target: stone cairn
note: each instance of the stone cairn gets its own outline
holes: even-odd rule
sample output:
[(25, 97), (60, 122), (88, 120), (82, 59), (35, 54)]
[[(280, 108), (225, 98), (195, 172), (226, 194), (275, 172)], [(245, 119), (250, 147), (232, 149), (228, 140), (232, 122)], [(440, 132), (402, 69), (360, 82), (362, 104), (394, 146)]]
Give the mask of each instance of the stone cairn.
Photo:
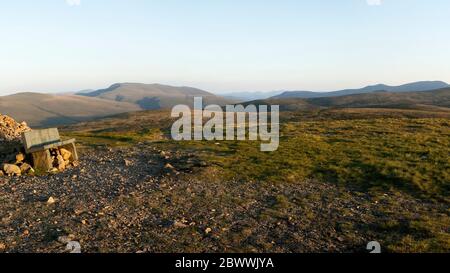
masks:
[(0, 176), (6, 175), (13, 176), (20, 176), (21, 174), (34, 172), (34, 171), (30, 164), (26, 162), (26, 157), (22, 146), (21, 137), (21, 133), (32, 130), (25, 122), (19, 123), (12, 118), (8, 116), (0, 114), (0, 161), (1, 167), (0, 172)]

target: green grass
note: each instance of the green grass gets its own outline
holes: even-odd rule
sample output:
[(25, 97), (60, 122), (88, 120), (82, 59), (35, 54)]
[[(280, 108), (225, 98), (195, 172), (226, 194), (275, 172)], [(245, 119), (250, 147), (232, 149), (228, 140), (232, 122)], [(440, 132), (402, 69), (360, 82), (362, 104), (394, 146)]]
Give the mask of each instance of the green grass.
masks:
[(64, 135), (67, 138), (74, 138), (83, 145), (95, 147), (100, 145), (102, 146), (106, 145), (113, 146), (128, 146), (139, 142), (146, 141), (156, 141), (161, 140), (163, 134), (159, 128), (150, 128), (138, 132), (130, 131), (103, 132), (92, 131), (80, 132), (65, 132)]
[[(389, 117), (390, 114), (377, 113), (375, 117), (340, 117), (320, 116), (320, 113), (314, 113), (315, 117), (302, 119), (303, 114), (295, 113), (284, 113), (282, 117), (280, 147), (276, 152), (266, 153), (260, 152), (260, 142), (238, 141), (201, 141), (175, 142), (161, 136), (166, 135), (170, 124), (152, 123), (145, 124), (148, 128), (125, 129), (101, 130), (66, 131), (64, 136), (75, 137), (85, 146), (106, 145), (131, 145), (144, 141), (153, 141), (152, 145), (164, 150), (174, 150), (192, 153), (214, 166), (224, 179), (236, 179), (241, 181), (274, 185), (286, 183), (301, 183), (313, 180), (331, 183), (352, 189), (358, 192), (369, 193), (376, 199), (381, 199), (385, 193), (394, 196), (408, 195), (423, 201), (448, 206), (450, 185), (450, 120), (446, 118)], [(393, 202), (380, 209), (380, 213), (386, 216), (386, 221), (375, 224), (375, 227), (363, 227), (370, 232), (374, 228), (386, 235), (381, 240), (388, 251), (399, 252), (450, 252), (450, 211), (420, 212), (419, 217), (414, 213), (402, 211), (397, 203)], [(286, 218), (285, 210), (293, 205), (286, 196), (280, 195), (273, 200), (273, 206), (261, 211), (261, 219), (267, 218), (282, 219)], [(338, 228), (349, 235), (359, 226), (355, 223), (345, 222)], [(312, 214), (304, 216), (313, 220), (316, 216)]]
[(307, 179), (317, 179), (323, 181), (352, 186), (362, 190), (379, 190), (384, 191), (392, 189), (400, 190), (423, 197), (449, 200), (448, 195), (450, 187), (449, 159), (450, 149), (450, 130), (445, 119), (375, 119), (373, 120), (333, 120), (323, 121), (293, 122), (283, 125), (280, 147), (276, 152), (264, 153), (260, 151), (260, 143), (244, 141), (240, 142), (194, 142), (164, 143), (172, 148), (194, 151), (205, 159), (221, 167), (225, 177), (274, 183), (290, 183)]
[(167, 128), (150, 128), (134, 130), (101, 130), (74, 132), (65, 132), (64, 136), (77, 138), (80, 143), (88, 146), (105, 145), (117, 146), (130, 145), (145, 141), (152, 141), (162, 149), (173, 149), (194, 152), (203, 159), (219, 167), (226, 178), (233, 178), (263, 182), (280, 183), (301, 181), (307, 179), (313, 179), (345, 185), (353, 186), (362, 190), (384, 190), (396, 189), (427, 198), (433, 198), (449, 201), (450, 179), (450, 123), (448, 119), (431, 118), (427, 119), (397, 118), (377, 118), (373, 119), (324, 120), (297, 122), (290, 121), (282, 123), (280, 145), (277, 151), (269, 153), (260, 151), (260, 142), (240, 141), (198, 141), (176, 142), (163, 138), (167, 133)]

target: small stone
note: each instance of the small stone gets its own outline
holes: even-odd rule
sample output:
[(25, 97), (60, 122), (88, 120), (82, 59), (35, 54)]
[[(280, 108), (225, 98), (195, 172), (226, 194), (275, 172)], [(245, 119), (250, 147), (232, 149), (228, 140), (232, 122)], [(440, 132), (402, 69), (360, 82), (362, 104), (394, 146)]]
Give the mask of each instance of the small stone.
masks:
[(67, 161), (72, 157), (72, 153), (69, 151), (63, 148), (61, 148), (60, 151), (60, 153), (64, 160)]
[(53, 197), (50, 197), (47, 202), (48, 205), (51, 205), (57, 202), (56, 201)]
[(67, 243), (66, 248), (65, 250), (73, 254), (80, 254), (81, 252), (81, 246), (79, 242), (75, 241), (71, 241)]
[(212, 232), (212, 229), (210, 228), (206, 228), (205, 233), (208, 234)]
[(246, 228), (242, 230), (242, 234), (247, 237), (248, 237), (253, 233), (252, 229), (248, 228)]
[(19, 167), (17, 165), (9, 164), (4, 164), (3, 167), (3, 171), (8, 175), (14, 176), (13, 175), (19, 176), (21, 175), (21, 171)]
[(174, 169), (174, 167), (169, 163), (168, 162), (165, 166), (166, 169)]
[(62, 244), (68, 244), (69, 242), (74, 240), (75, 238), (76, 237), (72, 234), (70, 234), (66, 236), (59, 236), (58, 238), (58, 242), (60, 242)]
[(60, 171), (64, 171), (66, 167), (66, 165), (64, 159), (61, 155), (59, 155), (57, 156), (58, 166), (58, 170)]
[(24, 173), (31, 173), (29, 172), (33, 173), (35, 172), (33, 168), (27, 163), (23, 163), (20, 167), (21, 172)]
[(130, 166), (134, 163), (130, 160), (125, 159), (124, 162), (125, 166), (129, 167)]
[(181, 222), (177, 221), (175, 221), (173, 225), (175, 228), (185, 228), (189, 226)]
[(19, 163), (23, 162), (25, 159), (25, 155), (22, 153), (20, 153), (16, 155), (16, 164)]

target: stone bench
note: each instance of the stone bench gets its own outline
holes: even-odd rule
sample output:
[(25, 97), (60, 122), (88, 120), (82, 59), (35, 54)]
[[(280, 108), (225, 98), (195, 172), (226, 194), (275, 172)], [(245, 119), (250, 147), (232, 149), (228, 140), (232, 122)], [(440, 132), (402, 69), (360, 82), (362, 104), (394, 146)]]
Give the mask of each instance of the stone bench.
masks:
[(57, 128), (50, 128), (52, 129), (34, 130), (22, 133), (22, 140), (24, 147), (26, 153), (32, 155), (33, 161), (33, 167), (38, 170), (42, 170), (47, 171), (53, 168), (53, 161), (50, 153), (50, 149), (63, 148), (67, 150), (73, 154), (69, 160), (72, 162), (78, 160), (78, 156), (75, 144), (75, 139), (65, 140), (67, 141), (62, 141), (60, 137), (59, 132)]

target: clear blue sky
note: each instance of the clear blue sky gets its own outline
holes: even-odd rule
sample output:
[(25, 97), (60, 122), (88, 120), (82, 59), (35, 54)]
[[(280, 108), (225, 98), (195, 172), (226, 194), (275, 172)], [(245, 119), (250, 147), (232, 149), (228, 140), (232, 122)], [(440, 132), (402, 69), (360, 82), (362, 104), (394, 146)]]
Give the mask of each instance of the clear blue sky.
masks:
[(419, 80), (442, 80), (450, 82), (450, 0), (385, 0), (379, 5), (369, 5), (367, 0), (82, 0), (78, 6), (75, 0), (15, 0), (0, 2), (0, 94), (22, 91), (61, 92), (92, 88), (102, 88), (116, 82), (139, 82), (194, 86), (216, 92), (236, 91), (303, 90), (330, 90), (378, 83), (397, 84)]

